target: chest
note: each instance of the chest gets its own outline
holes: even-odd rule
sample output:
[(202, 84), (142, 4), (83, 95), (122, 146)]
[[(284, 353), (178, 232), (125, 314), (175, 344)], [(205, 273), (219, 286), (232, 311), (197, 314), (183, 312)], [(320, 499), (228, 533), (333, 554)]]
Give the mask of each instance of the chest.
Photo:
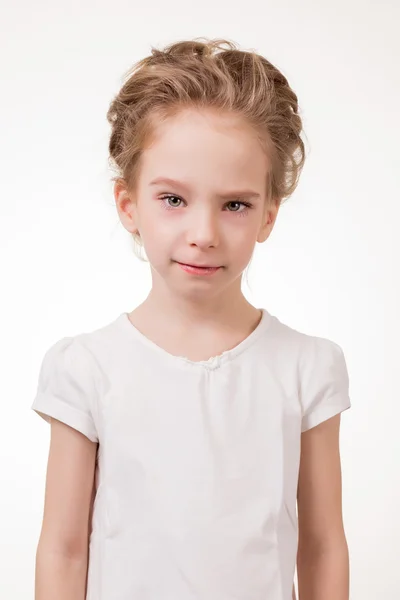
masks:
[(288, 528), (294, 518), (300, 456), (301, 413), (296, 392), (295, 377), (286, 372), (286, 377), (265, 365), (265, 357), (231, 362), (213, 370), (183, 363), (179, 368), (163, 361), (158, 365), (145, 359), (136, 361), (130, 369), (118, 367), (112, 372), (102, 398), (99, 413), (101, 487), (107, 498), (107, 530), (110, 537), (130, 527), (137, 538), (138, 528), (161, 522), (176, 535), (197, 535), (207, 527), (238, 527), (238, 523), (251, 522), (250, 526), (263, 530), (267, 518), (274, 537), (272, 524), (280, 519), (282, 514), (288, 519)]
[(213, 369), (189, 365), (174, 369), (166, 365), (154, 369), (154, 364), (145, 361), (128, 371), (116, 372), (101, 403), (99, 428), (101, 435), (100, 445), (103, 453), (107, 452), (117, 471), (132, 472), (132, 465), (146, 464), (146, 470), (168, 473), (168, 477), (187, 478), (187, 477), (208, 478), (217, 470), (223, 477), (233, 478), (252, 473), (273, 473), (277, 464), (287, 459), (287, 451), (297, 457), (301, 432), (301, 413), (294, 383), (288, 376), (284, 383), (271, 371), (254, 361), (234, 363)]

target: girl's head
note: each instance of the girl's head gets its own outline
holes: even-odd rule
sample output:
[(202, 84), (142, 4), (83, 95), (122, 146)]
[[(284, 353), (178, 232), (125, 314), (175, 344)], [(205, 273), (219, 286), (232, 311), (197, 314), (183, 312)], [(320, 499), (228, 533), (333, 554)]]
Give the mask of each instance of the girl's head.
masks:
[[(264, 242), (272, 230), (281, 202), (294, 192), (305, 160), (305, 148), (300, 136), (302, 128), (296, 95), (281, 72), (263, 57), (253, 52), (239, 51), (233, 43), (224, 40), (198, 41), (176, 42), (162, 50), (152, 49), (152, 54), (139, 62), (130, 70), (123, 86), (110, 105), (107, 116), (112, 128), (109, 146), (110, 157), (116, 170), (114, 193), (121, 222), (145, 251), (155, 277), (169, 288), (192, 294), (217, 293), (224, 289), (240, 286), (241, 275), (251, 259), (256, 242)], [(211, 278), (188, 275), (176, 262), (223, 267)]]

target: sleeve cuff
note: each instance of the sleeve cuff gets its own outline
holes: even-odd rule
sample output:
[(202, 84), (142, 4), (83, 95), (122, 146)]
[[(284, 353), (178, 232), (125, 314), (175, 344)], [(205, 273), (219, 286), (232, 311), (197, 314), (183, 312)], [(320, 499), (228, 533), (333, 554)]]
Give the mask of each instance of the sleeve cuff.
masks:
[(332, 397), (328, 405), (325, 405), (319, 409), (303, 417), (301, 431), (302, 433), (316, 426), (334, 416), (350, 408), (351, 406), (351, 402), (349, 396), (344, 396), (341, 394), (337, 394)]
[(84, 413), (63, 402), (58, 398), (42, 394), (38, 394), (35, 399), (31, 407), (36, 413), (49, 423), (52, 417), (64, 423), (80, 432), (93, 442), (99, 442), (98, 438), (90, 417)]

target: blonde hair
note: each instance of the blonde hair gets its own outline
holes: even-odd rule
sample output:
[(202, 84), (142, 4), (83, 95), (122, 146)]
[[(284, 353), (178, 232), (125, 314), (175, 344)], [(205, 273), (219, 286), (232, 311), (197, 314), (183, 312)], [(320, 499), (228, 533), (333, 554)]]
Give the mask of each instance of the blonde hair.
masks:
[[(295, 191), (305, 159), (305, 147), (301, 136), (302, 126), (297, 97), (283, 74), (265, 58), (253, 51), (241, 51), (234, 42), (223, 39), (209, 39), (202, 37), (173, 43), (160, 50), (152, 47), (151, 54), (138, 62), (126, 72), (124, 84), (109, 106), (107, 117), (112, 129), (109, 141), (109, 162), (117, 174), (112, 180), (123, 179), (128, 190), (134, 190), (138, 178), (141, 154), (156, 131), (157, 125), (187, 108), (212, 109), (234, 113), (241, 117), (254, 128), (263, 147), (268, 154), (271, 166), (267, 178), (267, 201), (280, 203)], [(140, 250), (142, 245), (139, 234), (133, 233), (133, 237)], [(138, 257), (143, 260), (142, 256), (135, 251)]]

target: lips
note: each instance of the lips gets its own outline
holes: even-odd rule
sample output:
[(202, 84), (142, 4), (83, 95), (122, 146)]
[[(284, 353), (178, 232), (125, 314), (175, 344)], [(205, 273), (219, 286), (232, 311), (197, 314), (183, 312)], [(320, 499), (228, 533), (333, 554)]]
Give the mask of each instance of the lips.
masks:
[(221, 267), (218, 265), (202, 265), (198, 264), (184, 263), (177, 261), (175, 261), (182, 265), (196, 268), (213, 269)]

